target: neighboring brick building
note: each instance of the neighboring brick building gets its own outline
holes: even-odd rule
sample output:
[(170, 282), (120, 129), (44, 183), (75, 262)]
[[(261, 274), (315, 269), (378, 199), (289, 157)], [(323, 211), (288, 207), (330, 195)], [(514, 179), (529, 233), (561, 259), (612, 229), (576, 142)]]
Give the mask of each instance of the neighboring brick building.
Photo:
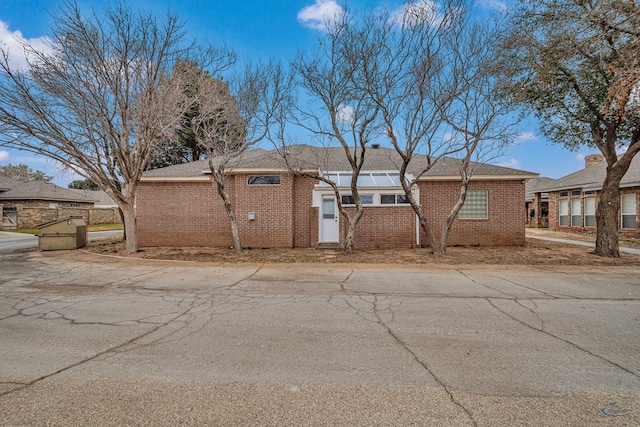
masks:
[(2, 215), (2, 222), (0, 229), (35, 228), (39, 224), (71, 216), (82, 216), (88, 224), (94, 224), (120, 222), (117, 208), (94, 209), (95, 199), (89, 194), (82, 194), (42, 181), (19, 181), (0, 176), (0, 211)]
[(536, 194), (541, 189), (547, 188), (552, 185), (557, 180), (547, 177), (541, 177), (528, 180), (525, 186), (526, 195), (525, 198), (526, 213), (525, 218), (526, 225), (536, 228), (548, 228), (548, 193), (542, 191), (537, 198)]
[(27, 228), (33, 228), (42, 223), (58, 219), (59, 215), (59, 209), (64, 209), (67, 216), (74, 215), (83, 215), (82, 211), (93, 207), (93, 201), (76, 194), (69, 190), (43, 181), (19, 181), (0, 176), (0, 203), (3, 218), (2, 229)]
[[(595, 232), (596, 228), (595, 212), (599, 197), (606, 174), (606, 162), (601, 154), (585, 156), (585, 168), (581, 170), (551, 182), (548, 186), (536, 188), (534, 196), (534, 203), (538, 203), (544, 198), (544, 194), (548, 193), (548, 225), (550, 229), (566, 231)], [(620, 185), (621, 201), (621, 209), (618, 213), (618, 222), (619, 234), (623, 236), (640, 237), (638, 229), (638, 202), (640, 195), (640, 158), (636, 157), (632, 162), (628, 171), (623, 178)]]
[[(347, 206), (352, 202), (349, 185), (351, 173), (342, 148), (316, 148), (305, 145), (289, 147), (284, 157), (276, 151), (250, 150), (230, 170), (226, 186), (234, 205), (243, 244), (247, 248), (280, 247), (316, 247), (321, 243), (343, 244), (347, 228), (346, 221), (339, 214), (334, 193), (331, 187), (320, 181), (294, 174), (290, 170), (322, 172), (340, 186), (342, 203)], [(230, 225), (221, 200), (212, 184), (207, 160), (148, 171), (144, 174), (137, 191), (137, 227), (140, 246), (232, 246)], [(537, 176), (528, 172), (484, 164), (474, 164), (474, 172), (465, 206), (454, 223), (449, 239), (449, 245), (524, 245), (524, 225), (521, 206), (525, 196), (524, 181)], [(359, 191), (366, 209), (357, 229), (355, 243), (357, 248), (417, 247), (427, 242), (407, 201), (399, 180), (397, 152), (384, 148), (369, 148), (359, 182)], [(446, 216), (455, 202), (460, 180), (455, 159), (447, 159), (438, 163), (420, 179), (413, 191), (427, 211), (433, 230), (438, 233)]]

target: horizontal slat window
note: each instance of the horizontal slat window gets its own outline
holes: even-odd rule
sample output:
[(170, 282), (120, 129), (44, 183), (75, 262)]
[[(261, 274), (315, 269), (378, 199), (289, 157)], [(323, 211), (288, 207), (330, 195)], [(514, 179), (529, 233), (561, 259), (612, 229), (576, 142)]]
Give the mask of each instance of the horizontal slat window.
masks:
[(559, 200), (559, 226), (564, 226), (564, 227), (568, 226), (568, 211), (569, 201), (567, 200)]
[(596, 223), (595, 218), (595, 197), (584, 198), (584, 227), (595, 227)]
[(621, 195), (621, 229), (636, 229), (637, 226), (636, 221), (636, 195), (634, 194)]
[(581, 221), (582, 217), (581, 212), (581, 199), (572, 199), (571, 202), (571, 226), (573, 227), (577, 227), (581, 226)]

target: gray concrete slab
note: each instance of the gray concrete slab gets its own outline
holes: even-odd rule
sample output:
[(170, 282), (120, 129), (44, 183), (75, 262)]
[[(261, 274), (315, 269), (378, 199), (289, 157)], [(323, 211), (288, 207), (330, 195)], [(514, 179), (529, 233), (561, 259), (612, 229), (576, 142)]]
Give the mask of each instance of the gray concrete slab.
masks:
[[(531, 238), (535, 239), (567, 244), (589, 247), (595, 248), (595, 243), (589, 242), (570, 239), (566, 239), (549, 237), (529, 234), (528, 233), (527, 238)], [(640, 254), (640, 249), (631, 248), (622, 246), (618, 247), (621, 253), (626, 253), (638, 255)]]
[(233, 265), (138, 261), (94, 256), (77, 251), (58, 253), (16, 251), (0, 262), (0, 424), (7, 425), (382, 425), (640, 425), (640, 268), (540, 267), (417, 267), (326, 265)]

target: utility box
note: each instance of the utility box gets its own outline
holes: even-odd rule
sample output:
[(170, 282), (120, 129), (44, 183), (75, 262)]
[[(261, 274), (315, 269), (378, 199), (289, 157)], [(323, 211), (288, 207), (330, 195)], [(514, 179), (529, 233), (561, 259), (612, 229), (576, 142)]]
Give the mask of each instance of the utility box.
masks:
[(61, 219), (45, 223), (38, 225), (38, 247), (39, 251), (76, 249), (86, 246), (87, 242), (87, 227), (83, 218), (79, 216), (72, 216), (65, 219)]

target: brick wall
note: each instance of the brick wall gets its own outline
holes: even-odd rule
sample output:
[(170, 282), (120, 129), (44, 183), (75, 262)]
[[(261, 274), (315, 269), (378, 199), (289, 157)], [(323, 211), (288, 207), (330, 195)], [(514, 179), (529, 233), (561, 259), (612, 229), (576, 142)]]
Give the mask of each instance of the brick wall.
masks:
[[(410, 205), (395, 205), (393, 206), (365, 206), (363, 215), (356, 227), (355, 248), (360, 249), (411, 248), (416, 246), (416, 218), (413, 209)], [(340, 240), (342, 244), (348, 231), (348, 221), (341, 215), (340, 220)], [(355, 208), (348, 208), (351, 216), (355, 212)]]
[(312, 207), (313, 188), (319, 181), (308, 178), (296, 177), (294, 181), (294, 189), (292, 202), (294, 227), (293, 233), (293, 246), (301, 248), (314, 247), (318, 245), (318, 209)]
[[(72, 202), (59, 202), (39, 201), (18, 200), (9, 202), (3, 202), (5, 207), (15, 207), (17, 212), (17, 228), (35, 228), (40, 224), (71, 216), (82, 216), (88, 224), (120, 223), (121, 221), (117, 208), (111, 208), (105, 209), (93, 207), (93, 203), (79, 203), (80, 207), (71, 207)], [(53, 202), (57, 207), (50, 207)]]
[[(150, 183), (140, 182), (136, 196), (137, 203), (136, 222), (140, 247), (149, 246), (197, 246), (204, 247), (229, 246), (233, 245), (229, 221), (224, 209), (222, 201), (210, 182), (182, 182)], [(234, 180), (229, 180), (226, 185), (232, 198), (234, 194)]]
[[(210, 182), (141, 182), (137, 194), (137, 225), (140, 246), (232, 246), (232, 241), (229, 222), (221, 200)], [(318, 243), (318, 207), (311, 207), (314, 180), (282, 174), (280, 185), (247, 186), (247, 174), (230, 176), (226, 185), (234, 204), (243, 245), (247, 248), (276, 247), (316, 247)], [(523, 222), (524, 184), (520, 181), (484, 181), (471, 183), (470, 189), (489, 190), (489, 220), (456, 220), (450, 235), (450, 244), (513, 245), (524, 245), (524, 226)], [(416, 222), (412, 207), (406, 206), (365, 206), (365, 212), (357, 228), (355, 247), (362, 249), (402, 247), (412, 248), (416, 243)], [(458, 184), (454, 182), (421, 182), (421, 203), (428, 208), (428, 216), (433, 228), (438, 230), (454, 202)], [(341, 243), (346, 235), (347, 221), (340, 217)], [(248, 219), (251, 212), (255, 220)], [(420, 242), (427, 243), (423, 235)]]
[[(488, 219), (456, 219), (453, 224), (448, 239), (448, 245), (523, 245), (525, 241), (525, 234), (522, 214), (525, 196), (525, 190), (523, 181), (471, 181), (468, 190), (488, 190)], [(427, 218), (436, 238), (440, 238), (442, 226), (456, 201), (459, 182), (449, 181), (424, 181), (420, 184), (420, 201), (427, 214)], [(421, 232), (421, 244), (424, 246), (428, 244), (425, 233)]]
[[(560, 198), (560, 192), (553, 192), (549, 193), (549, 228), (555, 230), (573, 232), (596, 232), (596, 227), (584, 227), (584, 197), (594, 197), (594, 195), (571, 196), (571, 190), (568, 190), (568, 196)], [(580, 206), (581, 220), (581, 226), (571, 226), (571, 200), (579, 197), (581, 200)], [(559, 199), (568, 200), (568, 204), (569, 226), (559, 226)], [(638, 227), (640, 227), (640, 206), (637, 205), (640, 200), (640, 187), (620, 189), (620, 195), (632, 194), (636, 194), (636, 222)], [(620, 211), (617, 212), (618, 230), (618, 234), (623, 237), (640, 237), (640, 230), (621, 230), (621, 216)], [(596, 203), (596, 208), (599, 201), (599, 192), (595, 193)]]

